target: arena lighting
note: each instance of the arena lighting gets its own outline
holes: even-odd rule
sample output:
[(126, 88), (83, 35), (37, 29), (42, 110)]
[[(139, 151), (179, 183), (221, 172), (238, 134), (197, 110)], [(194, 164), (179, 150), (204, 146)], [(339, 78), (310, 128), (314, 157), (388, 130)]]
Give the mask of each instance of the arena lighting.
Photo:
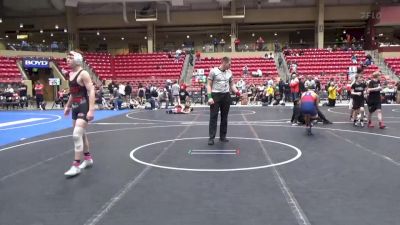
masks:
[(185, 37), (188, 39), (191, 37), (188, 35)]
[(256, 36), (255, 35), (255, 33), (252, 33), (252, 37)]
[(43, 33), (43, 30), (41, 28), (40, 33)]
[(121, 40), (124, 40), (124, 37), (121, 37)]
[(50, 35), (52, 38), (54, 36), (52, 32)]
[(43, 38), (42, 42), (45, 43), (45, 40)]
[(4, 22), (3, 21), (1, 17), (0, 19), (0, 23)]
[(210, 34), (210, 38), (214, 37), (212, 36), (214, 35)]
[(346, 30), (343, 30), (343, 34), (346, 34)]
[(59, 27), (56, 23), (55, 28), (55, 29), (59, 29)]
[(100, 34), (100, 32), (98, 30), (96, 34), (99, 36)]
[(381, 33), (377, 36), (381, 37), (384, 36), (384, 35), (385, 34)]
[(67, 33), (67, 29), (65, 27), (64, 29), (64, 33)]
[(144, 39), (147, 40), (147, 36), (145, 36)]
[(5, 38), (8, 38), (10, 36), (6, 35), (5, 34)]
[(279, 35), (275, 32), (274, 35), (275, 36)]
[(23, 28), (23, 23), (20, 23), (19, 27), (22, 28)]
[(103, 37), (103, 41), (106, 41), (106, 37)]

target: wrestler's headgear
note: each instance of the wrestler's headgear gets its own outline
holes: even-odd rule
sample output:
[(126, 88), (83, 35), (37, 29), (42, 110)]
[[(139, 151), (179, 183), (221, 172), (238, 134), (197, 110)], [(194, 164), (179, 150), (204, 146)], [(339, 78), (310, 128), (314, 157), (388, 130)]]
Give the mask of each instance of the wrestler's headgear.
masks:
[(72, 57), (73, 61), (73, 65), (75, 66), (79, 66), (83, 65), (83, 56), (79, 53), (74, 51), (70, 51), (68, 55), (70, 57)]

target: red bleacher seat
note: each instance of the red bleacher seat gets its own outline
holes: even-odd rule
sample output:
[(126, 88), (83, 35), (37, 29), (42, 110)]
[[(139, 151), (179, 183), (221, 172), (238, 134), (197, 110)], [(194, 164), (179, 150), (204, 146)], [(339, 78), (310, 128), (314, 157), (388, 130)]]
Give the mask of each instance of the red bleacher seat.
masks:
[(385, 62), (390, 69), (398, 76), (400, 76), (400, 58), (387, 58), (386, 57)]
[(22, 80), (22, 77), (17, 66), (16, 62), (18, 58), (19, 57), (8, 57), (0, 56), (0, 82), (18, 82)]

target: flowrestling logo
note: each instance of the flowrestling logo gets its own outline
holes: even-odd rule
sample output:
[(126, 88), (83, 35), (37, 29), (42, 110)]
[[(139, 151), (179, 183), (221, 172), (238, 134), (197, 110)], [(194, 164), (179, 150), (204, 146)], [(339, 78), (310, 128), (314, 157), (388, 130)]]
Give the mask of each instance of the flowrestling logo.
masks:
[(44, 59), (38, 59), (26, 58), (23, 60), (23, 64), (25, 68), (49, 68), (49, 61)]

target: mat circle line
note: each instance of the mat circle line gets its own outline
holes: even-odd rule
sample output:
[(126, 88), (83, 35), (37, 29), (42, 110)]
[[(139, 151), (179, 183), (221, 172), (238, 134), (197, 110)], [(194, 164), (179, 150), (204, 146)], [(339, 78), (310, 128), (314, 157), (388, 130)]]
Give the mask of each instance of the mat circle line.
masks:
[(39, 125), (44, 124), (55, 122), (59, 120), (61, 120), (62, 117), (58, 115), (48, 114), (44, 114), (26, 113), (21, 113), (19, 114), (26, 115), (34, 115), (39, 117), (40, 116), (51, 116), (56, 118), (50, 121), (35, 123), (27, 125), (15, 126), (16, 127), (2, 128), (0, 130), (10, 130), (15, 129), (28, 127), (35, 126)]
[[(90, 131), (85, 134), (99, 134), (103, 133), (123, 131), (134, 130), (148, 129), (159, 128), (182, 127), (189, 126), (206, 126), (209, 124), (200, 124), (188, 125), (181, 124), (177, 125), (163, 125), (159, 126), (139, 127), (135, 127), (112, 129), (106, 130)], [(354, 130), (350, 130), (335, 128), (318, 127), (314, 127), (313, 129), (322, 130), (327, 130), (343, 132), (356, 133), (364, 135), (368, 135), (377, 136), (396, 139), (400, 140), (400, 136), (396, 136), (371, 132), (360, 131)], [(0, 149), (0, 152), (32, 144), (40, 143), (69, 137), (68, 138), (72, 137), (72, 133), (67, 135), (64, 135), (46, 138), (22, 143), (13, 145), (6, 147)], [(264, 124), (252, 124), (252, 126), (268, 127), (272, 127), (296, 129), (304, 129), (303, 127), (293, 126), (282, 125)], [(248, 124), (232, 124), (232, 126), (248, 126)]]
[(256, 138), (234, 137), (228, 137), (231, 139), (248, 140), (252, 140), (264, 142), (268, 142), (277, 144), (285, 146), (295, 150), (297, 154), (296, 156), (288, 160), (283, 161), (278, 163), (269, 164), (260, 166), (248, 167), (237, 168), (225, 169), (210, 169), (190, 168), (178, 167), (164, 166), (143, 161), (135, 157), (135, 152), (139, 151), (139, 150), (149, 146), (164, 143), (179, 141), (191, 140), (204, 139), (208, 139), (208, 137), (192, 137), (190, 138), (186, 138), (172, 139), (166, 140), (150, 143), (137, 147), (130, 152), (130, 158), (136, 162), (144, 165), (164, 169), (179, 171), (205, 172), (226, 172), (245, 171), (261, 169), (287, 164), (296, 160), (301, 157), (302, 153), (300, 149), (292, 145), (282, 142), (271, 140)]
[[(345, 115), (349, 116), (351, 114), (347, 113), (334, 111), (332, 109), (334, 108), (330, 108), (326, 110), (331, 113)], [(400, 117), (393, 117), (387, 116), (383, 116), (383, 118), (392, 118), (390, 119), (397, 118), (395, 119), (399, 118), (400, 120)], [(393, 111), (394, 110), (396, 109), (392, 109), (392, 111), (395, 112), (400, 112), (400, 111)], [(367, 109), (365, 106), (365, 110), (367, 111)]]

